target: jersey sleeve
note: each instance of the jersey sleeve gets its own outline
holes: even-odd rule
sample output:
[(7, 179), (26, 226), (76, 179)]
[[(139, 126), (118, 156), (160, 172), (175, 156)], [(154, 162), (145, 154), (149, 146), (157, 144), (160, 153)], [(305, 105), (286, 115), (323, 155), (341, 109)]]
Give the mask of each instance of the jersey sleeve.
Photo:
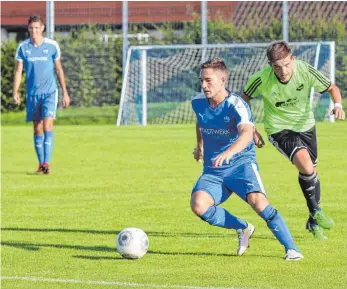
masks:
[(22, 49), (21, 50), (21, 46), (20, 44), (17, 48), (15, 56), (15, 60), (23, 62), (24, 61), (24, 57)]
[(330, 86), (331, 85), (331, 81), (319, 71), (309, 64), (307, 64), (308, 69), (309, 79), (311, 87), (315, 87), (314, 88), (317, 92), (322, 93), (326, 91)]
[(249, 78), (245, 86), (244, 87), (243, 91), (248, 97), (253, 98), (260, 96), (259, 90), (258, 90), (262, 83), (262, 81), (261, 77), (259, 73), (256, 73)]
[(54, 61), (59, 60), (61, 56), (61, 53), (60, 48), (57, 42), (54, 42), (55, 51), (54, 52), (52, 56)]
[(237, 97), (235, 102), (233, 106), (234, 113), (233, 114), (235, 117), (237, 127), (238, 126), (242, 124), (250, 124), (254, 125), (253, 118), (250, 109), (249, 105), (239, 97)]

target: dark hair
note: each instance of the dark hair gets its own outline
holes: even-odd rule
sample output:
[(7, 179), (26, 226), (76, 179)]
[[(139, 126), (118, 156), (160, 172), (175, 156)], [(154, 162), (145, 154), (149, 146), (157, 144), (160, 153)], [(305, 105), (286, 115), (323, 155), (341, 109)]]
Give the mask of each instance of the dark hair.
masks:
[(37, 15), (32, 15), (34, 16), (30, 16), (28, 20), (28, 25), (29, 25), (34, 22), (41, 22), (43, 24), (42, 18), (41, 17)]
[(275, 41), (271, 43), (267, 49), (267, 57), (269, 62), (272, 63), (274, 62), (282, 59), (285, 58), (292, 53), (291, 49), (289, 45), (286, 41), (280, 40), (282, 41)]
[(215, 57), (207, 61), (200, 65), (200, 68), (203, 69), (211, 68), (215, 70), (219, 70), (224, 72), (227, 73), (228, 73), (228, 69), (223, 59), (218, 57)]

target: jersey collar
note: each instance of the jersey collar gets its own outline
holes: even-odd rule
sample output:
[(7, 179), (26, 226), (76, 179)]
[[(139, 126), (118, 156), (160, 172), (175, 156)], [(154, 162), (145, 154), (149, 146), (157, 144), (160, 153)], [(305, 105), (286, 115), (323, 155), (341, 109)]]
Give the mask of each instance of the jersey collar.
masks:
[(32, 40), (30, 37), (30, 42), (33, 46), (37, 48), (41, 46), (45, 41), (45, 37), (43, 37), (42, 41), (39, 45), (35, 46), (35, 44)]

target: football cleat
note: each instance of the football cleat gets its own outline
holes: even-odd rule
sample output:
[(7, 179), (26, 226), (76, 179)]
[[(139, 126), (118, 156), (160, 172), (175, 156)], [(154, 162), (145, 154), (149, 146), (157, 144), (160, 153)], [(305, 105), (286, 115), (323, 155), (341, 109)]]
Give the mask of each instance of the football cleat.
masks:
[(249, 246), (249, 241), (253, 234), (255, 230), (255, 228), (252, 224), (248, 223), (248, 227), (243, 230), (241, 229), (237, 230), (238, 237), (239, 241), (239, 246), (237, 251), (237, 255), (242, 256)]
[(322, 240), (323, 241), (328, 239), (324, 232), (324, 229), (322, 228), (318, 225), (309, 223), (309, 220), (306, 224), (306, 229), (313, 234), (314, 238), (314, 239), (318, 240)]
[(312, 215), (311, 215), (314, 220), (318, 223), (318, 225), (324, 229), (329, 229), (333, 228), (335, 224), (333, 220), (328, 216), (326, 215), (322, 209), (321, 209), (317, 211)]
[(296, 261), (300, 260), (301, 259), (305, 257), (299, 252), (293, 249), (288, 249), (284, 258), (285, 260)]
[(41, 171), (42, 169), (43, 174), (50, 174), (50, 170), (49, 165), (48, 163), (44, 163), (43, 165), (42, 163), (41, 169), (42, 167)]
[(43, 173), (42, 168), (42, 164), (40, 164), (37, 169), (35, 173), (37, 175), (42, 175)]

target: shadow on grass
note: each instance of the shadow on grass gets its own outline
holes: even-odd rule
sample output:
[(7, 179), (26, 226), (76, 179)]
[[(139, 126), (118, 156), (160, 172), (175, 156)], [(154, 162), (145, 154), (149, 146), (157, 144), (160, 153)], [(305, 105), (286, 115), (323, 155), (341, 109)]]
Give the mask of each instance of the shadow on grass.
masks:
[(35, 172), (37, 171), (22, 171), (18, 170), (20, 171), (1, 171), (1, 174), (16, 175), (31, 175), (35, 176), (39, 175)]
[[(22, 242), (2, 242), (1, 245), (11, 247), (34, 251), (39, 251), (42, 247), (45, 248), (71, 249), (78, 250), (90, 251), (103, 252), (109, 252), (116, 253), (117, 256), (88, 256), (76, 255), (72, 257), (76, 258), (80, 258), (94, 260), (110, 260), (123, 259), (118, 254), (115, 248), (104, 246), (90, 246), (74, 245), (52, 244), (42, 244)], [(235, 254), (221, 253), (199, 252), (173, 252), (157, 251), (149, 250), (147, 254), (160, 255), (183, 256), (181, 255), (194, 256), (205, 256), (228, 257), (240, 257)], [(274, 255), (250, 255), (253, 257), (263, 257), (278, 258)]]
[(121, 257), (122, 256), (117, 257), (105, 256), (91, 256), (79, 255), (75, 255), (71, 257), (80, 259), (95, 260), (127, 260)]
[[(121, 232), (118, 230), (94, 230), (74, 229), (52, 228), (19, 228), (9, 227), (7, 228), (1, 228), (2, 231), (9, 231), (40, 232), (51, 232), (74, 233), (99, 234), (104, 235), (117, 235)], [(162, 237), (184, 237), (188, 238), (192, 237), (197, 238), (237, 238), (236, 232), (235, 234), (233, 230), (231, 230), (231, 234), (206, 233), (197, 233), (181, 232), (183, 233), (177, 232), (156, 232), (146, 231), (147, 236)], [(263, 239), (274, 240), (275, 238), (271, 236), (253, 235), (251, 239)], [(297, 240), (303, 237), (296, 237)]]
[(23, 249), (26, 250), (32, 250), (37, 251), (44, 247), (63, 249), (67, 249), (84, 250), (91, 251), (110, 252), (116, 252), (116, 249), (111, 247), (103, 246), (89, 246), (75, 245), (55, 244), (39, 244), (35, 243), (19, 242), (7, 242), (2, 241), (1, 244), (2, 246), (6, 246)]
[[(180, 256), (184, 255), (189, 256), (208, 256), (223, 257), (227, 257), (242, 258), (236, 254), (218, 253), (195, 252), (170, 252), (154, 251), (150, 250), (147, 254), (160, 255), (165, 255)], [(85, 259), (90, 260), (125, 260), (134, 261), (131, 259), (125, 259), (119, 256), (120, 257), (102, 256), (92, 256), (78, 255), (74, 255), (73, 258)], [(259, 255), (250, 254), (242, 256), (243, 260), (245, 258), (252, 258), (256, 257), (267, 258), (276, 258), (280, 259), (282, 258), (281, 256), (273, 255)]]

